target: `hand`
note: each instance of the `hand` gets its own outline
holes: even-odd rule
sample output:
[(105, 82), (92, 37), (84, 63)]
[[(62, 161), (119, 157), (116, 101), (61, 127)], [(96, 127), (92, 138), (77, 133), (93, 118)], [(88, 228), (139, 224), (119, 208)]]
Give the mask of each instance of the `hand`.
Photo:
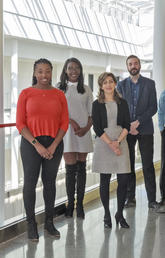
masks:
[(130, 131), (136, 129), (137, 129), (137, 128), (139, 125), (140, 124), (138, 120), (137, 120), (133, 122), (131, 122), (131, 124)]
[(38, 142), (34, 145), (34, 146), (36, 150), (40, 155), (42, 157), (46, 159), (51, 159), (52, 157), (52, 156), (48, 149), (43, 146), (43, 145)]
[(46, 149), (49, 151), (50, 155), (49, 159), (52, 159), (54, 154), (57, 147), (58, 146), (54, 143), (53, 143)]
[(70, 119), (70, 123), (73, 128), (73, 129), (75, 132), (80, 129), (80, 128), (79, 124), (75, 121), (76, 120)]
[(87, 132), (87, 131), (86, 127), (82, 128), (81, 128), (76, 131), (75, 130), (75, 135), (78, 135), (80, 137), (84, 136)]
[(109, 146), (116, 155), (119, 156), (121, 155), (121, 151), (119, 147), (119, 143), (116, 141), (112, 141), (108, 144)]
[(140, 133), (135, 129), (133, 129), (129, 131), (129, 134), (134, 135), (136, 135)]

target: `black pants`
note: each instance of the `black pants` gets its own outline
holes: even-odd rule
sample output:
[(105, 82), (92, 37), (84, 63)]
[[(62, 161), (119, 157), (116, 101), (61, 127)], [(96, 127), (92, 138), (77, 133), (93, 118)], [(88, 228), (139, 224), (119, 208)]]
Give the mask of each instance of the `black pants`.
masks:
[[(117, 212), (122, 218), (123, 212), (123, 210), (126, 197), (127, 190), (128, 176), (129, 174), (125, 173), (127, 174), (117, 174), (117, 180), (118, 184), (117, 191)], [(110, 184), (111, 174), (102, 174), (101, 172), (100, 177), (100, 195), (101, 199), (105, 212), (105, 218), (107, 218), (110, 216), (109, 203), (109, 188)]]
[[(27, 221), (31, 222), (30, 221), (35, 219), (35, 212), (36, 190), (36, 186), (40, 172), (40, 168), (42, 167), (41, 175), (43, 184), (43, 194), (45, 205), (45, 210), (46, 218), (53, 218), (55, 198), (56, 192), (56, 178), (63, 152), (63, 141), (59, 144), (51, 160), (44, 159), (38, 154), (33, 145), (28, 142), (24, 137), (22, 137), (21, 144), (21, 156), (23, 164), (24, 175), (23, 197), (25, 209), (27, 217)], [(48, 147), (52, 143), (54, 139), (49, 136), (41, 136), (36, 138), (43, 146)]]
[(127, 197), (130, 201), (131, 200), (136, 197), (135, 196), (136, 185), (135, 164), (135, 145), (137, 141), (138, 141), (140, 153), (141, 155), (142, 165), (144, 177), (145, 186), (147, 194), (148, 201), (153, 203), (156, 199), (156, 189), (155, 172), (153, 162), (153, 135), (132, 135), (128, 134), (127, 139), (129, 149), (131, 166), (131, 173), (129, 176), (128, 186), (127, 191)]
[(165, 127), (163, 131), (161, 134), (161, 164), (160, 179), (160, 189), (161, 197), (164, 201), (165, 199)]

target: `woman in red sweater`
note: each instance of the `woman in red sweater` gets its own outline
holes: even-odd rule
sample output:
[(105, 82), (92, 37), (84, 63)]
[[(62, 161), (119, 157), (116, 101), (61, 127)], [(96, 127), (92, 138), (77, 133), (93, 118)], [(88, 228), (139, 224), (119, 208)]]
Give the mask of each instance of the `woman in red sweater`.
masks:
[(63, 138), (68, 128), (68, 111), (66, 99), (63, 92), (53, 87), (51, 83), (52, 79), (52, 63), (46, 59), (39, 59), (34, 63), (34, 67), (32, 87), (24, 89), (20, 94), (17, 105), (16, 126), (22, 136), (21, 143), (21, 156), (23, 164), (24, 174), (24, 180), (23, 195), (24, 203), (28, 225), (27, 223), (28, 238), (34, 241), (38, 241), (39, 237), (37, 229), (37, 225), (35, 219), (35, 212), (36, 186), (40, 172), (40, 167), (42, 167), (41, 175), (43, 184), (43, 193), (45, 205), (45, 223), (44, 227), (48, 232), (50, 234), (56, 237), (60, 237), (60, 232), (55, 227), (53, 223), (53, 218), (55, 198), (56, 188), (55, 184), (57, 174), (63, 151)]

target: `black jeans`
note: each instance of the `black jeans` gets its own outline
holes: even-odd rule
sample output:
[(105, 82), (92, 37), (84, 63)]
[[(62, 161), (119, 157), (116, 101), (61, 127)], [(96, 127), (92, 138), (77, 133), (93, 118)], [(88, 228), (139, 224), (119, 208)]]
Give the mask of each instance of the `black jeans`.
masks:
[(135, 164), (135, 145), (137, 141), (138, 141), (140, 153), (141, 155), (142, 165), (144, 177), (145, 186), (147, 194), (148, 202), (154, 202), (156, 199), (156, 186), (155, 175), (155, 171), (153, 163), (153, 135), (132, 135), (128, 134), (127, 139), (129, 149), (131, 166), (131, 172), (129, 176), (128, 186), (127, 191), (127, 197), (130, 201), (131, 200), (136, 197), (135, 196), (136, 185)]
[(160, 179), (160, 189), (161, 197), (164, 201), (165, 199), (165, 127), (161, 134), (161, 164)]
[[(42, 167), (41, 175), (43, 184), (43, 194), (45, 205), (45, 210), (46, 218), (53, 218), (54, 211), (54, 207), (56, 191), (56, 178), (63, 152), (63, 140), (57, 147), (52, 159), (48, 160), (43, 158), (38, 154), (33, 145), (28, 142), (23, 136), (21, 142), (21, 156), (23, 164), (24, 173), (24, 177), (23, 196), (24, 204), (28, 222), (35, 219), (35, 212), (36, 190), (36, 186), (40, 172), (40, 168)], [(36, 138), (43, 146), (48, 147), (52, 143), (54, 139), (49, 136), (40, 136)]]
[[(129, 174), (125, 173), (127, 174), (117, 174), (117, 180), (118, 184), (117, 191), (117, 211), (118, 215), (123, 216), (123, 210), (126, 197), (127, 190), (128, 176)], [(110, 184), (111, 174), (105, 174), (101, 173), (100, 176), (100, 195), (102, 203), (104, 208), (105, 214), (104, 218), (108, 218), (110, 217), (109, 202), (109, 188)]]

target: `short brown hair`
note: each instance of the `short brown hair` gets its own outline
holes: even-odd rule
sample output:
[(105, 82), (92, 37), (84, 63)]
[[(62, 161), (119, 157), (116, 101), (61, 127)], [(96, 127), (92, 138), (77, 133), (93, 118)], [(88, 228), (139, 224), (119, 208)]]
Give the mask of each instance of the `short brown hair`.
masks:
[(132, 58), (136, 58), (138, 60), (139, 64), (141, 64), (140, 59), (135, 55), (131, 55), (127, 57), (126, 62), (126, 66), (128, 61), (128, 60)]
[[(103, 103), (105, 102), (105, 98), (104, 91), (103, 92), (102, 87), (103, 83), (107, 77), (111, 77), (116, 84), (117, 82), (117, 80), (114, 74), (109, 72), (105, 72), (101, 74), (100, 75), (98, 79), (99, 90), (98, 95), (98, 99), (99, 103)], [(114, 91), (114, 100), (117, 101), (115, 102), (119, 104), (120, 102), (120, 96), (116, 89)]]

